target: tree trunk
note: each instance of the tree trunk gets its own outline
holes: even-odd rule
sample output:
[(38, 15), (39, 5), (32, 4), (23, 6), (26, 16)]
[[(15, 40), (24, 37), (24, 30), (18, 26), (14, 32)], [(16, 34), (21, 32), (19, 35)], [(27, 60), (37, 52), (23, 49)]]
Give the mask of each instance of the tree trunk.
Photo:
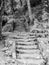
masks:
[(0, 41), (2, 37), (2, 18), (0, 14)]
[(33, 18), (32, 17), (32, 13), (30, 4), (30, 0), (26, 0), (27, 2), (28, 10), (30, 21), (31, 24)]
[(0, 41), (2, 38), (2, 11), (3, 13), (2, 9), (3, 11), (2, 7), (3, 9), (2, 2), (1, 0), (0, 7)]

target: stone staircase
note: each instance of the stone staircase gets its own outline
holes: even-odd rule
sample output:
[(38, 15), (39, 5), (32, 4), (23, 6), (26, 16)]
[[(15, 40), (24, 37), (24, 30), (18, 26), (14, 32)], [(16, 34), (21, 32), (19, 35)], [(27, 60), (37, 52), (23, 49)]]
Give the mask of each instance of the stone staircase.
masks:
[[(26, 34), (21, 34), (17, 37), (19, 37), (19, 39), (17, 39), (16, 46), (16, 50), (17, 60), (24, 63), (29, 63), (36, 64), (34, 65), (41, 63), (43, 60), (41, 55), (40, 54), (40, 50), (38, 48), (38, 41), (36, 37), (31, 33), (28, 34), (24, 33)], [(38, 61), (39, 59), (40, 61), (41, 62)], [(31, 37), (31, 35), (32, 35), (32, 36)], [(42, 60), (41, 61), (41, 59), (42, 59)], [(34, 61), (35, 61), (35, 62), (34, 63)], [(39, 63), (37, 63), (37, 62), (38, 62)]]
[[(34, 29), (32, 32), (27, 32), (27, 33), (26, 32), (15, 32), (15, 33), (12, 33), (8, 35), (8, 39), (7, 39), (8, 41), (15, 41), (15, 48), (16, 48), (16, 59), (18, 61), (18, 65), (20, 61), (20, 65), (22, 63), (23, 64), (24, 63), (25, 64), (26, 63), (26, 64), (33, 64), (33, 65), (42, 65), (42, 63), (44, 63), (45, 60), (43, 58), (40, 52), (41, 52), (39, 48), (39, 45), (41, 43), (41, 46), (42, 44), (41, 41), (44, 41), (45, 40), (46, 41), (46, 45), (43, 45), (42, 47), (46, 46), (46, 45), (48, 46), (47, 44), (49, 43), (47, 41), (49, 41), (49, 34), (48, 33), (49, 33), (49, 30), (46, 29), (45, 30), (43, 29), (42, 31), (41, 29)], [(49, 47), (48, 48), (49, 48)]]
[[(9, 37), (8, 37), (8, 41), (15, 41), (15, 43), (16, 44), (15, 47), (16, 47), (16, 60), (19, 61), (20, 63), (27, 63), (28, 64), (30, 63), (34, 65), (35, 64), (35, 65), (39, 65), (44, 62), (44, 59), (42, 58), (42, 55), (40, 54), (40, 50), (38, 46), (39, 43), (38, 38), (40, 38), (40, 36), (37, 35), (40, 35), (39, 33), (32, 33), (32, 32), (28, 32), (27, 34), (26, 32), (18, 33), (17, 34), (16, 33), (12, 33), (9, 35)], [(41, 34), (42, 35), (42, 34)], [(38, 37), (37, 36), (38, 36)]]

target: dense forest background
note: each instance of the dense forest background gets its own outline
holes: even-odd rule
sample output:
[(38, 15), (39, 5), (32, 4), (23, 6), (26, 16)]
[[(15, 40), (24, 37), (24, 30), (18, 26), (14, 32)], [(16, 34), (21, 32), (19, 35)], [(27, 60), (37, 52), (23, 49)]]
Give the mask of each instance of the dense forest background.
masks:
[[(32, 25), (32, 28), (36, 27), (36, 25), (37, 23), (41, 25), (44, 27), (46, 27), (42, 25), (44, 24), (43, 23), (46, 25), (45, 23), (48, 22), (49, 16), (49, 1), (47, 0), (1, 0), (0, 5), (0, 31), (5, 32), (10, 32), (17, 31), (21, 31), (19, 32), (23, 31), (27, 32), (32, 30), (31, 27)], [(37, 27), (39, 27), (38, 25)], [(48, 25), (48, 27), (49, 27), (49, 26)]]

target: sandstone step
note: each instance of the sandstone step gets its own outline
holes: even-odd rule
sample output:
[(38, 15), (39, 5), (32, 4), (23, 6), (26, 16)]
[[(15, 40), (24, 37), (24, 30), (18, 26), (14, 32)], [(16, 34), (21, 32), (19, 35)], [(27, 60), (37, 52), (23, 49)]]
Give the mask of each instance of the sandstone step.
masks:
[(31, 39), (16, 39), (17, 42), (22, 42), (20, 41), (25, 42), (32, 42), (35, 38)]
[(28, 64), (32, 65), (30, 64), (35, 65), (43, 65), (41, 64), (45, 61), (42, 59), (37, 60), (35, 59), (36, 60), (32, 59), (28, 60), (30, 59), (17, 59), (18, 62), (20, 62), (20, 65), (22, 63), (26, 64), (24, 63)]
[(23, 53), (31, 54), (36, 53), (40, 53), (40, 50), (38, 49), (31, 49), (33, 50), (26, 49), (28, 50), (21, 49), (17, 49), (17, 50), (20, 54)]
[(28, 44), (26, 45), (30, 44), (34, 44), (38, 42), (35, 42), (31, 41), (33, 42), (21, 42), (19, 41), (15, 43), (20, 44)]
[(25, 59), (34, 59), (32, 58), (37, 59), (41, 59), (43, 57), (39, 54), (36, 53), (32, 54), (18, 54), (18, 58)]
[(19, 50), (19, 48), (22, 49), (20, 48), (24, 49), (28, 49), (37, 48), (37, 45), (18, 45), (16, 46)]
[(31, 42), (31, 44), (25, 44), (27, 43), (23, 44), (25, 43), (20, 43), (16, 42), (16, 46), (19, 45), (25, 46), (29, 46), (38, 45), (38, 42), (33, 42), (35, 43)]

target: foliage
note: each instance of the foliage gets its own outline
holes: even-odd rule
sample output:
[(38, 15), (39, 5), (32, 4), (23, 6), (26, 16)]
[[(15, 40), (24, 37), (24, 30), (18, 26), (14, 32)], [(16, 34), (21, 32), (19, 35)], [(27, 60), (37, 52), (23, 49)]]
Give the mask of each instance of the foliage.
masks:
[[(7, 37), (6, 38), (5, 38), (7, 42), (5, 42), (5, 46), (6, 45), (2, 50), (3, 51), (5, 56), (7, 59), (7, 65), (9, 62), (9, 64), (13, 62), (14, 64), (16, 61), (16, 55), (13, 54), (13, 51), (15, 54), (15, 45), (12, 44), (15, 44), (15, 41), (11, 43), (11, 39), (12, 37), (12, 41), (14, 38), (14, 40), (18, 39), (16, 40), (20, 39), (19, 42), (20, 41), (24, 41), (26, 44), (26, 40), (28, 44), (29, 42), (33, 44), (34, 43), (36, 42), (36, 44), (38, 48), (35, 50), (39, 49), (40, 51), (40, 53), (38, 52), (36, 52), (40, 54), (41, 54), (42, 58), (42, 59), (45, 61), (41, 63), (41, 65), (44, 64), (48, 64), (48, 62), (49, 56), (48, 58), (49, 54), (49, 51), (48, 53), (49, 48), (48, 45), (49, 45), (47, 41), (45, 42), (46, 39), (45, 38), (48, 38), (49, 36), (49, 8), (48, 10), (49, 5), (46, 3), (49, 3), (49, 2), (46, 1), (48, 0), (42, 0), (43, 2), (37, 6), (35, 7), (31, 7), (30, 4), (29, 0), (25, 1), (27, 0), (21, 0), (21, 3), (20, 0), (6, 0), (2, 1), (4, 3), (4, 7), (1, 11), (3, 10), (2, 18), (1, 18), (3, 23), (4, 21), (5, 23), (4, 27), (3, 25), (2, 27), (2, 31), (3, 33), (6, 32), (5, 37), (7, 33)], [(10, 40), (6, 39), (8, 37)], [(44, 38), (44, 42), (43, 39), (43, 37)], [(1, 5), (1, 7), (0, 10), (2, 7)], [(17, 41), (16, 43), (18, 44)], [(21, 39), (19, 38), (23, 38)], [(14, 60), (13, 58), (14, 58), (15, 58)]]

